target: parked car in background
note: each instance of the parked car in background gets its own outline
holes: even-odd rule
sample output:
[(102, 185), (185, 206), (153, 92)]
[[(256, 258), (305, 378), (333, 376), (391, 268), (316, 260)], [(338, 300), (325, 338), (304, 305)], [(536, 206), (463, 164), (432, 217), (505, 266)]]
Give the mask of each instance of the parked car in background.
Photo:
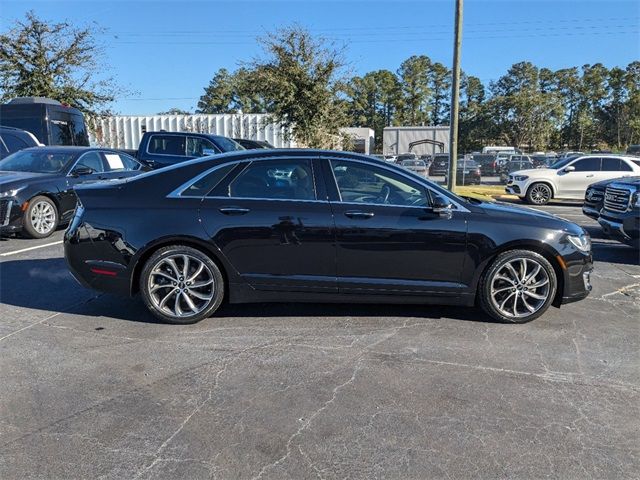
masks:
[(146, 132), (142, 137), (136, 157), (141, 162), (155, 169), (196, 158), (232, 151), (245, 150), (242, 146), (230, 138), (222, 136), (189, 132)]
[[(456, 170), (457, 168), (456, 183), (459, 185), (469, 185), (474, 184), (478, 185), (481, 184), (481, 168), (479, 164), (472, 160), (465, 160), (461, 159), (457, 161)], [(448, 181), (448, 171), (445, 175), (445, 182)]]
[(471, 159), (480, 165), (481, 169), (482, 175), (487, 176), (493, 176), (497, 174), (496, 155), (494, 154), (488, 154), (474, 153), (471, 155)]
[(266, 141), (262, 140), (256, 140), (237, 138), (232, 139), (246, 149), (271, 149), (276, 147)]
[(433, 155), (429, 154), (423, 154), (418, 157), (418, 159), (424, 161), (428, 168), (433, 159)]
[(532, 155), (530, 158), (534, 168), (544, 168), (550, 165), (549, 161), (549, 157), (545, 155)]
[(140, 174), (145, 169), (138, 161), (131, 157), (115, 150), (89, 147), (36, 147), (21, 150), (0, 161), (0, 233), (5, 234), (21, 232), (32, 238), (43, 238), (51, 235), (59, 225), (67, 223), (71, 217), (76, 206), (76, 197), (72, 188), (81, 183), (93, 182), (126, 178)]
[(424, 161), (420, 160), (403, 160), (401, 164), (402, 167), (420, 176), (427, 177), (427, 167)]
[(637, 249), (640, 248), (640, 176), (617, 179), (606, 185), (603, 204), (598, 221), (602, 228), (604, 234)]
[(500, 170), (500, 181), (503, 183), (507, 183), (509, 175), (514, 172), (522, 170), (526, 170), (536, 168), (531, 160), (528, 159), (531, 157), (525, 156), (512, 156), (510, 160), (503, 165)]
[(32, 133), (13, 127), (0, 126), (0, 159), (4, 158), (9, 155), (23, 149), (42, 145)]
[(391, 163), (395, 163), (397, 158), (397, 155), (391, 154), (386, 154), (385, 156), (384, 154), (385, 160), (386, 161)]
[(411, 174), (400, 167), (351, 153), (301, 149), (297, 150), (254, 150), (219, 155), (144, 174), (127, 182), (78, 186), (75, 190), (81, 201), (64, 239), (65, 259), (75, 278), (90, 288), (125, 296), (139, 294), (151, 313), (164, 322), (184, 324), (197, 322), (214, 314), (223, 302), (321, 302), (479, 305), (490, 317), (503, 322), (520, 323), (536, 319), (550, 307), (584, 299), (591, 289), (592, 254), (589, 235), (578, 225), (549, 214), (515, 206), (459, 197), (434, 183)]
[(524, 170), (510, 173), (505, 191), (516, 195), (527, 202), (540, 205), (548, 203), (552, 198), (582, 199), (589, 185), (598, 181), (610, 179), (622, 176), (631, 176), (640, 174), (640, 159), (631, 156), (605, 155), (583, 155), (559, 160), (548, 168)]
[(448, 168), (449, 160), (449, 153), (438, 153), (433, 156), (433, 160), (429, 168), (428, 172), (429, 176), (441, 176), (446, 174)]
[(89, 142), (87, 130), (83, 114), (77, 109), (63, 104), (55, 100), (41, 97), (19, 97), (13, 99), (6, 104), (0, 105), (0, 124), (26, 130), (35, 136), (41, 144), (53, 146), (58, 145), (64, 146), (69, 145), (88, 146)]
[(386, 159), (384, 155), (380, 154), (370, 154), (371, 157), (381, 161), (385, 161)]
[(557, 158), (561, 160), (571, 157), (586, 155), (586, 153), (585, 152), (577, 151), (567, 151), (560, 153)]
[(401, 164), (402, 164), (403, 161), (408, 160), (417, 160), (418, 158), (417, 154), (409, 152), (410, 153), (404, 153), (397, 155), (396, 159), (396, 163)]
[(640, 156), (640, 145), (629, 145), (626, 152), (628, 155), (639, 156)]

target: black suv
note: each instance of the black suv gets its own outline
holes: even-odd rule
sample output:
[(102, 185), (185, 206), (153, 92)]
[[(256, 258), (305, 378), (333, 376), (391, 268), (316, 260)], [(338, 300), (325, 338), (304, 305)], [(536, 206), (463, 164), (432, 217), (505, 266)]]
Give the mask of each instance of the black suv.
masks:
[(40, 145), (40, 144), (33, 134), (27, 131), (12, 127), (0, 126), (0, 160), (13, 153), (23, 149)]

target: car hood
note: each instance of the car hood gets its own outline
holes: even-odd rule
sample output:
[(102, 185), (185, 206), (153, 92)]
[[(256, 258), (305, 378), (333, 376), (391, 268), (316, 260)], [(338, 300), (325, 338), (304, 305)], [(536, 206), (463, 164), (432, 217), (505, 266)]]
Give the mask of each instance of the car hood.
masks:
[(539, 225), (547, 228), (561, 230), (580, 235), (583, 231), (581, 227), (574, 223), (561, 217), (543, 211), (528, 207), (516, 205), (504, 202), (483, 202), (474, 206), (480, 209), (483, 213), (503, 219), (505, 223), (522, 224), (529, 224), (533, 222)]
[(612, 183), (619, 183), (623, 184), (630, 185), (640, 186), (640, 176), (633, 177), (619, 177), (614, 179), (610, 179), (604, 180), (591, 184), (590, 184), (588, 188), (597, 188), (603, 190), (607, 187), (606, 186)]
[(0, 171), (0, 191), (4, 191), (8, 189), (15, 188), (37, 181), (42, 181), (58, 177), (61, 174), (53, 174), (29, 172), (5, 171)]
[(554, 176), (558, 173), (556, 169), (544, 168), (536, 168), (532, 169), (528, 169), (509, 172), (509, 175), (526, 175), (530, 177), (537, 177), (537, 178)]

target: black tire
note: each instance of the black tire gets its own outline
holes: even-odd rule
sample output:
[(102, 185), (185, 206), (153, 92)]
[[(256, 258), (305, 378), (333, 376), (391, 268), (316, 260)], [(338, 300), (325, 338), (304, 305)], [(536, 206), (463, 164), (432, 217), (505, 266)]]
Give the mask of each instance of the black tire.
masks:
[[(214, 261), (201, 251), (191, 247), (180, 245), (174, 245), (160, 248), (146, 262), (141, 273), (139, 286), (142, 298), (146, 306), (155, 317), (166, 323), (179, 324), (190, 324), (198, 322), (212, 315), (219, 307), (223, 301), (225, 285), (222, 273)], [(187, 263), (188, 274), (183, 276), (185, 260), (181, 260), (186, 256), (189, 259)], [(210, 277), (212, 282), (210, 288), (205, 284)], [(197, 274), (200, 264), (204, 265), (201, 273)], [(175, 276), (175, 282), (169, 278)], [(185, 312), (190, 308), (193, 312)], [(194, 286), (201, 283), (201, 287)], [(196, 306), (197, 311), (191, 307)]]
[(23, 218), (23, 235), (32, 238), (38, 239), (48, 237), (54, 233), (59, 225), (59, 216), (57, 208), (54, 202), (49, 198), (45, 196), (36, 196), (29, 201), (28, 207), (24, 213)]
[(553, 192), (551, 188), (548, 184), (541, 182), (536, 182), (531, 185), (528, 189), (525, 197), (527, 202), (531, 204), (538, 205), (544, 205), (548, 203), (553, 197)]
[[(557, 278), (554, 268), (544, 256), (529, 250), (510, 250), (497, 256), (484, 273), (480, 281), (478, 289), (478, 303), (485, 312), (494, 319), (504, 323), (526, 323), (544, 314), (553, 301), (557, 290)], [(541, 268), (539, 273), (533, 277), (529, 283), (524, 282), (519, 286), (503, 280), (504, 272), (509, 270), (507, 266), (510, 262), (519, 263), (525, 258), (525, 278), (536, 270), (538, 264)], [(505, 310), (509, 309), (513, 305), (514, 312), (525, 311), (522, 316), (505, 314)], [(535, 285), (541, 284), (546, 277), (549, 283), (533, 289)], [(528, 314), (529, 308), (525, 306), (535, 307), (535, 311)], [(508, 295), (513, 295), (513, 303), (509, 303)], [(533, 297), (533, 295), (544, 296), (544, 300)], [(530, 271), (526, 270), (527, 266), (533, 267)], [(523, 271), (516, 268), (516, 274)], [(499, 304), (505, 302), (502, 309)], [(518, 300), (521, 308), (518, 310)], [(535, 301), (535, 305), (530, 304)]]

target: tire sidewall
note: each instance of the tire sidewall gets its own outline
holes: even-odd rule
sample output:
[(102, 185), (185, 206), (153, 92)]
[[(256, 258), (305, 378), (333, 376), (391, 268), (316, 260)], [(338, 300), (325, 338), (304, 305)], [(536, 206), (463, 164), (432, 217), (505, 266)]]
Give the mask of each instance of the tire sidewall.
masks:
[[(220, 269), (212, 259), (201, 251), (192, 247), (176, 245), (172, 246), (164, 247), (155, 252), (146, 262), (141, 273), (139, 283), (139, 291), (147, 309), (157, 318), (163, 322), (174, 324), (190, 324), (198, 322), (212, 315), (220, 306), (224, 297), (224, 280)], [(157, 263), (170, 256), (182, 253), (187, 254), (196, 258), (206, 264), (210, 270), (214, 278), (215, 289), (213, 298), (208, 306), (196, 315), (180, 318), (167, 315), (156, 307), (151, 299), (148, 289), (148, 281), (150, 273)]]
[[(539, 317), (544, 314), (552, 303), (557, 292), (557, 276), (553, 267), (545, 257), (535, 252), (528, 250), (511, 250), (498, 255), (489, 267), (483, 276), (479, 291), (480, 303), (483, 310), (489, 315), (496, 320), (505, 323), (527, 323)], [(534, 313), (526, 317), (516, 318), (505, 316), (495, 308), (491, 299), (491, 280), (498, 270), (500, 270), (505, 263), (516, 258), (525, 258), (534, 260), (540, 264), (545, 270), (549, 278), (550, 288), (548, 297), (544, 304)]]
[[(23, 221), (23, 230), (26, 235), (30, 237), (39, 239), (51, 236), (56, 230), (59, 225), (59, 212), (54, 202), (49, 198), (45, 196), (36, 196), (29, 201), (29, 205), (24, 214)], [(54, 226), (48, 233), (43, 234), (37, 231), (31, 223), (31, 214), (34, 206), (42, 202), (47, 202), (53, 209), (55, 217)]]

